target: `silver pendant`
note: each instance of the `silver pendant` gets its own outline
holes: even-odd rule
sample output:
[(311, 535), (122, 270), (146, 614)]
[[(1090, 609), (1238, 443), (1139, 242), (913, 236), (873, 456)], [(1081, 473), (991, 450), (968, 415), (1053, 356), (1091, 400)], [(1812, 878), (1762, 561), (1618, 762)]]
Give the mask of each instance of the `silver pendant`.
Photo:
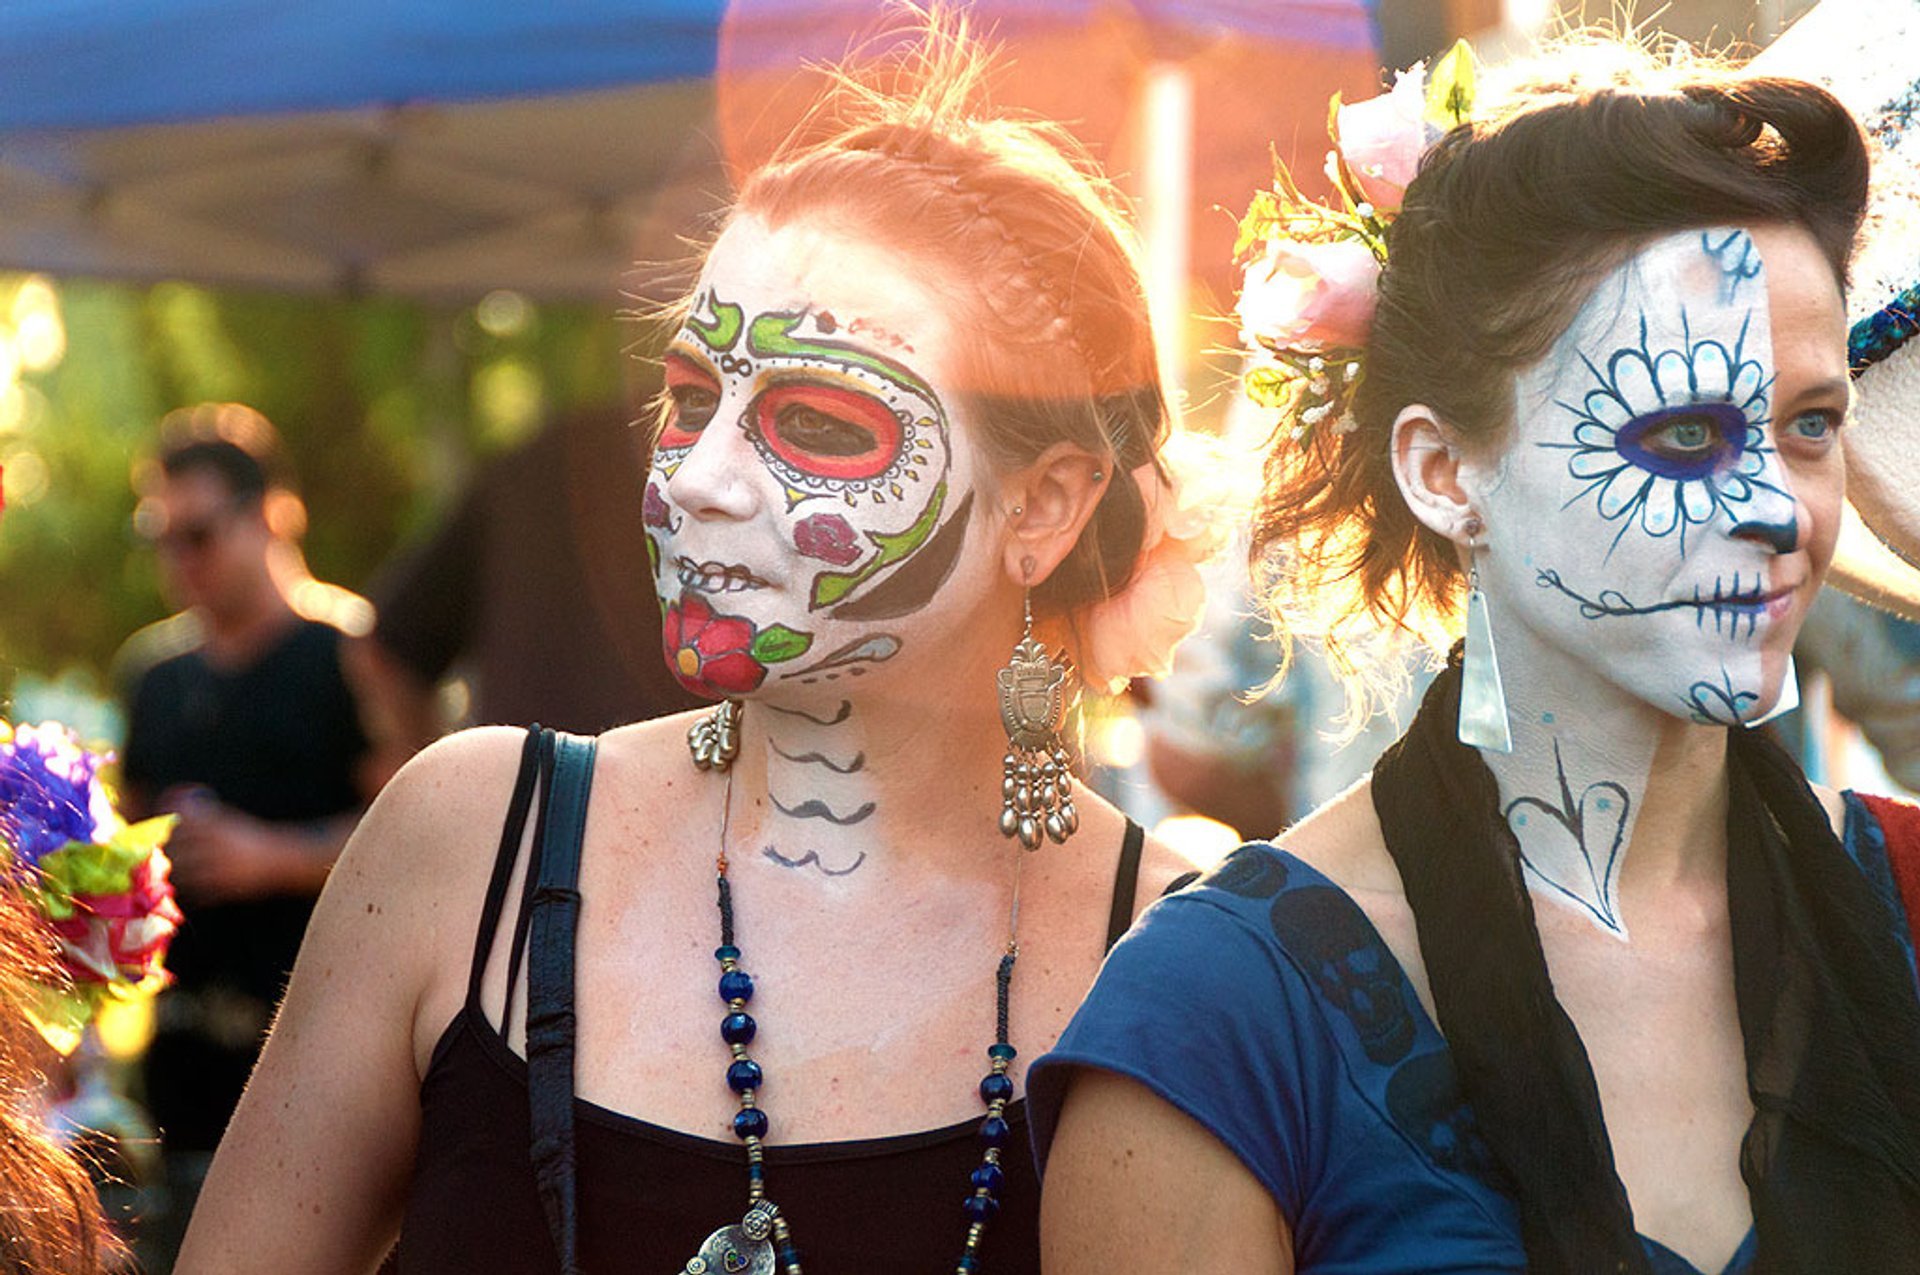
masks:
[(770, 1201), (759, 1201), (750, 1208), (739, 1223), (723, 1226), (712, 1233), (682, 1269), (680, 1275), (774, 1275), (776, 1259), (772, 1239), (774, 1219), (779, 1210)]

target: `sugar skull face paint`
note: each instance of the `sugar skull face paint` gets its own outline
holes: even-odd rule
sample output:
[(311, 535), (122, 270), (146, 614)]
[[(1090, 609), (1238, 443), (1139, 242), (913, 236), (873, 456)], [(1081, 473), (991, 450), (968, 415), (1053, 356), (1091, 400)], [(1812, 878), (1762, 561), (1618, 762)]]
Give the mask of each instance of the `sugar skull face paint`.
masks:
[(663, 356), (669, 405), (646, 488), (644, 515), (665, 622), (667, 660), (684, 683), (702, 693), (736, 696), (755, 692), (770, 680), (806, 683), (861, 678), (898, 653), (917, 616), (955, 577), (974, 502), (974, 463), (968, 448), (956, 445), (949, 407), (936, 388), (954, 344), (938, 297), (871, 245), (804, 224), (773, 229), (745, 217), (728, 228), (710, 254), (691, 313)]
[[(1844, 389), (1809, 398), (1808, 307), (1838, 309), (1838, 292), (1810, 240), (1797, 232), (1770, 230), (1766, 238), (1792, 257), (1788, 289), (1791, 359), (1776, 361), (1776, 288), (1760, 243), (1745, 229), (1713, 228), (1672, 234), (1651, 242), (1605, 279), (1546, 359), (1517, 379), (1515, 428), (1505, 455), (1472, 494), (1488, 525), (1482, 580), (1497, 622), (1524, 626), (1553, 647), (1580, 654), (1600, 677), (1669, 713), (1718, 724), (1752, 721), (1777, 701), (1794, 635), (1831, 550), (1838, 496), (1837, 430), (1845, 404)], [(1806, 485), (1823, 486), (1811, 504), (1821, 516), (1810, 522)]]

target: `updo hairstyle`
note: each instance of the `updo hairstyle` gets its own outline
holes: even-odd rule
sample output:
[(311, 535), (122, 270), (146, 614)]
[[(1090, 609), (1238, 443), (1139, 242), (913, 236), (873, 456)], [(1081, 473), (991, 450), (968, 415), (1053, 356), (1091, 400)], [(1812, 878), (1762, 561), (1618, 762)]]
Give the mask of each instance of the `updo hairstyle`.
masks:
[(911, 11), (908, 38), (877, 58), (857, 58), (836, 70), (808, 118), (770, 161), (745, 178), (731, 215), (752, 215), (776, 228), (806, 219), (886, 246), (951, 302), (963, 341), (955, 396), (971, 427), (970, 438), (995, 473), (1013, 472), (1064, 440), (1095, 456), (1112, 479), (1073, 550), (1032, 594), (1036, 609), (1059, 615), (1106, 599), (1127, 587), (1141, 559), (1147, 512), (1132, 471), (1143, 465), (1160, 474), (1157, 452), (1168, 428), (1138, 253), (1122, 200), (1078, 142), (1053, 123), (995, 112), (980, 104), (989, 59), (970, 34), (964, 13)]
[(1650, 239), (1684, 229), (1734, 223), (1789, 223), (1809, 230), (1843, 285), (1868, 194), (1868, 157), (1858, 126), (1833, 96), (1806, 82), (1744, 74), (1682, 51), (1669, 56), (1635, 43), (1589, 34), (1570, 38), (1523, 64), (1488, 73), (1473, 123), (1455, 128), (1428, 150), (1387, 233), (1388, 251), (1348, 433), (1319, 429), (1270, 453), (1252, 553), (1274, 614), (1285, 630), (1319, 633), (1363, 717), (1368, 688), (1354, 652), (1381, 629), (1439, 645), (1458, 631), (1464, 584), (1455, 546), (1415, 519), (1396, 484), (1391, 455), (1392, 423), (1408, 404), (1426, 404), (1471, 447), (1500, 447), (1513, 416), (1516, 375), (1544, 358), (1601, 279)]

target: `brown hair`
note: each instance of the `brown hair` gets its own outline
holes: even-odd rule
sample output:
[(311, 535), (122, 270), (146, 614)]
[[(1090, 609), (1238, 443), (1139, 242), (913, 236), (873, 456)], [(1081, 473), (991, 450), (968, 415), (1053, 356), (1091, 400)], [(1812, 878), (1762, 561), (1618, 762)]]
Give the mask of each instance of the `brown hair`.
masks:
[[(1790, 223), (1809, 230), (1843, 284), (1866, 201), (1869, 161), (1858, 126), (1833, 96), (1806, 82), (1742, 74), (1721, 64), (1609, 37), (1583, 33), (1510, 70), (1472, 123), (1454, 129), (1428, 150), (1388, 231), (1388, 252), (1348, 434), (1318, 429), (1272, 452), (1252, 542), (1256, 568), (1265, 572), (1269, 604), (1284, 627), (1321, 632), (1337, 669), (1355, 675), (1354, 637), (1378, 625), (1432, 641), (1457, 628), (1461, 574), (1453, 545), (1415, 519), (1396, 485), (1390, 451), (1392, 423), (1407, 404), (1424, 403), (1471, 445), (1497, 446), (1511, 421), (1514, 376), (1546, 355), (1600, 279), (1649, 237), (1721, 223)], [(1349, 677), (1353, 708), (1363, 708), (1367, 689)]]
[(805, 121), (772, 160), (745, 178), (731, 215), (752, 215), (776, 226), (808, 219), (880, 242), (934, 280), (963, 317), (959, 401), (976, 429), (973, 441), (995, 471), (1018, 470), (1057, 442), (1071, 442), (1099, 458), (1113, 478), (1073, 551), (1034, 592), (1035, 606), (1060, 614), (1114, 595), (1131, 580), (1141, 555), (1145, 525), (1144, 496), (1129, 471), (1157, 464), (1167, 422), (1135, 240), (1122, 201), (1081, 146), (1062, 129), (1044, 121), (995, 113), (980, 102), (988, 60), (962, 12), (904, 6), (907, 22), (874, 42), (910, 37), (882, 56), (857, 58), (830, 73), (830, 84)]
[(50, 940), (13, 885), (0, 882), (0, 1165), (0, 1272), (10, 1275), (95, 1275), (103, 1270), (111, 1241), (106, 1233), (93, 1183), (80, 1163), (49, 1138), (37, 1114), (38, 1063), (46, 1051), (27, 1014), (35, 982), (59, 978)]

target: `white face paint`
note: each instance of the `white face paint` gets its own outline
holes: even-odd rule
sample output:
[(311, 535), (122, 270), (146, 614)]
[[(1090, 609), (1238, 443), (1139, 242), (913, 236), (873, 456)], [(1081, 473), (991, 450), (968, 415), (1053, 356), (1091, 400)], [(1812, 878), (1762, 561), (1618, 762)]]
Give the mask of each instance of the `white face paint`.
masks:
[(1515, 429), (1493, 463), (1462, 460), (1458, 481), (1486, 526), (1476, 564), (1500, 655), (1514, 745), (1511, 754), (1484, 753), (1535, 896), (1568, 908), (1617, 938), (1628, 937), (1620, 881), (1661, 748), (1690, 738), (1671, 718), (1717, 726), (1754, 721), (1778, 700), (1794, 638), (1831, 559), (1844, 487), (1837, 433), (1847, 402), (1843, 308), (1831, 268), (1810, 236), (1798, 228), (1686, 231), (1654, 240), (1604, 279), (1545, 360), (1517, 378)]
[(1516, 425), (1506, 457), (1485, 491), (1472, 493), (1488, 527), (1480, 580), (1494, 615), (1562, 651), (1578, 653), (1595, 674), (1643, 702), (1696, 721), (1724, 724), (1754, 720), (1776, 702), (1813, 576), (1792, 484), (1776, 448), (1775, 369), (1767, 268), (1747, 231), (1719, 228), (1676, 233), (1651, 242), (1604, 280), (1545, 360), (1518, 378)]
[(975, 464), (941, 395), (955, 344), (939, 297), (875, 246), (804, 223), (770, 229), (753, 217), (733, 222), (710, 252), (690, 317), (665, 354), (671, 410), (649, 473), (644, 514), (664, 620), (665, 655), (677, 678), (702, 695), (741, 697), (774, 685), (805, 687), (858, 680), (893, 658), (914, 635), (938, 627), (925, 611), (935, 596), (957, 587), (976, 596), (987, 588), (992, 564), (967, 561), (963, 549), (975, 494)]

